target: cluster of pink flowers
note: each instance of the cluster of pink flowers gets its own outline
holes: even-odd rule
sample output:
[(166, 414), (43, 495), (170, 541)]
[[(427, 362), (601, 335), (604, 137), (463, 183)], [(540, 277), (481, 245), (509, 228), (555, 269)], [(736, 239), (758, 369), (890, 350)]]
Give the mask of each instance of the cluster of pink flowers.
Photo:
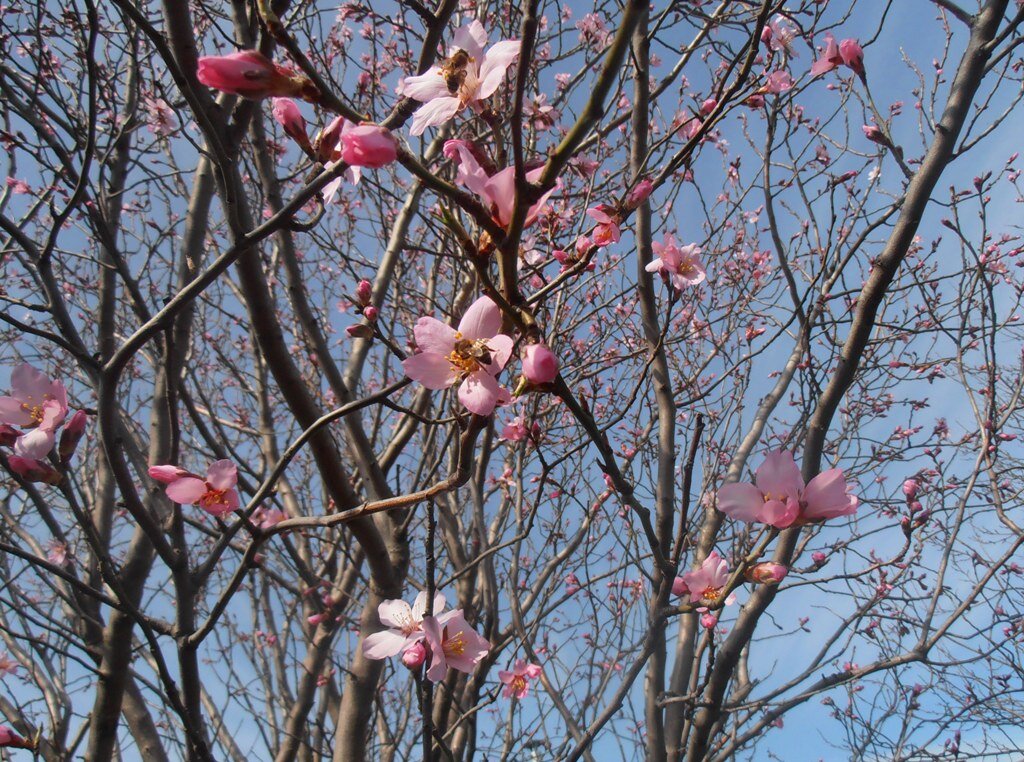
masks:
[(69, 410), (66, 390), (63, 384), (28, 364), (23, 363), (15, 368), (11, 375), (11, 395), (0, 397), (0, 445), (11, 447), (14, 453), (6, 458), (8, 466), (24, 480), (54, 484), (60, 480), (62, 474), (45, 460), (55, 448), (57, 430), (65, 424), (57, 450), (58, 460), (66, 466), (84, 433), (87, 417), (86, 412), (79, 410), (67, 421)]
[(847, 66), (863, 79), (865, 72), (863, 57), (863, 50), (856, 39), (845, 39), (837, 44), (831, 33), (825, 33), (826, 47), (821, 56), (811, 67), (810, 72), (812, 76), (816, 77), (833, 70), (843, 65)]
[(858, 499), (850, 494), (850, 488), (841, 469), (827, 469), (805, 484), (791, 452), (777, 451), (769, 454), (757, 470), (755, 483), (735, 483), (722, 486), (717, 492), (718, 509), (732, 518), (742, 521), (764, 523), (781, 529), (854, 514), (858, 504)]
[(426, 616), (427, 593), (420, 591), (411, 607), (406, 601), (392, 599), (383, 601), (378, 607), (380, 622), (388, 629), (366, 636), (363, 642), (363, 655), (370, 659), (383, 659), (401, 654), (402, 662), (411, 669), (417, 669), (429, 660), (426, 676), (433, 682), (443, 681), (449, 667), (469, 674), (490, 649), (490, 644), (469, 626), (461, 609), (442, 613), (446, 603), (445, 597), (439, 593), (434, 596), (431, 616)]
[(237, 510), (240, 504), (239, 495), (235, 488), (237, 484), (237, 467), (230, 460), (222, 459), (211, 464), (205, 477), (194, 474), (174, 465), (159, 465), (150, 467), (148, 471), (150, 477), (167, 485), (166, 492), (169, 499), (178, 504), (187, 505), (197, 504), (201, 509), (215, 516), (222, 516)]

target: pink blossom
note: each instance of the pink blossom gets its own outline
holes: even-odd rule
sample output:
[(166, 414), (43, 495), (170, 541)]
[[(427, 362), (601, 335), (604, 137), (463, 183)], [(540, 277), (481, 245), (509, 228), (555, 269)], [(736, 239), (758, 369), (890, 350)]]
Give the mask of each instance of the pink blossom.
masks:
[(714, 614), (710, 612), (704, 612), (700, 619), (701, 626), (708, 630), (712, 629), (717, 625), (718, 617)]
[[(508, 167), (499, 171), (493, 175), (488, 175), (475, 156), (472, 145), (464, 140), (448, 140), (444, 146), (444, 155), (450, 159), (459, 161), (456, 180), (480, 197), (486, 204), (492, 217), (499, 226), (506, 228), (511, 224), (516, 196), (514, 167)], [(533, 224), (550, 196), (560, 186), (557, 185), (542, 195), (527, 211), (523, 227), (528, 227)], [(526, 172), (526, 179), (531, 182), (538, 181), (544, 171), (542, 166)]]
[(817, 77), (835, 69), (844, 62), (839, 51), (839, 47), (831, 33), (825, 32), (826, 46), (819, 59), (812, 64), (810, 72), (813, 77)]
[(558, 374), (559, 363), (556, 355), (543, 343), (526, 345), (521, 351), (522, 368), (523, 374), (530, 383), (537, 384), (545, 384), (553, 382)]
[(6, 179), (6, 185), (11, 189), (14, 194), (25, 195), (30, 194), (32, 191), (30, 186), (25, 181), (9, 176)]
[(421, 135), (427, 127), (440, 125), (452, 119), (458, 111), (468, 106), (477, 107), (478, 102), (485, 100), (494, 94), (504, 79), (507, 70), (519, 55), (520, 45), (519, 40), (502, 40), (483, 52), (489, 36), (478, 19), (455, 32), (448, 54), (448, 58), (422, 75), (406, 77), (400, 84), (401, 94), (424, 103), (415, 113), (410, 130), (411, 135)]
[(626, 206), (630, 209), (635, 209), (645, 202), (653, 191), (654, 187), (650, 179), (644, 178), (628, 193), (626, 200)]
[(291, 69), (278, 65), (256, 50), (246, 50), (223, 56), (199, 57), (196, 76), (201, 83), (214, 89), (252, 99), (276, 96), (299, 96), (309, 85), (308, 80), (295, 74)]
[(58, 471), (44, 461), (10, 454), (7, 458), (7, 464), (11, 471), (27, 482), (40, 483), (55, 485), (59, 483), (62, 477)]
[(866, 124), (862, 126), (862, 130), (866, 138), (872, 142), (873, 142), (885, 145), (885, 139), (884, 134), (878, 126), (873, 124)]
[(191, 473), (175, 465), (159, 465), (149, 467), (148, 472), (149, 476), (155, 480), (165, 484), (169, 484), (187, 476), (192, 476)]
[[(381, 623), (388, 629), (366, 636), (363, 642), (363, 655), (370, 659), (384, 659), (405, 651), (424, 638), (422, 626), (427, 603), (427, 594), (422, 590), (417, 596), (412, 606), (400, 599), (391, 599), (381, 602), (378, 607), (378, 615)], [(433, 600), (433, 614), (437, 615), (444, 609), (446, 602), (444, 595), (436, 593)]]
[(849, 489), (841, 469), (830, 469), (822, 472), (805, 485), (791, 452), (777, 451), (769, 454), (756, 472), (756, 484), (738, 483), (723, 485), (718, 492), (718, 509), (730, 517), (746, 522), (760, 522), (783, 528), (854, 514), (858, 504), (857, 498), (849, 494)]
[(839, 45), (839, 54), (842, 62), (860, 76), (863, 77), (865, 73), (863, 60), (864, 56), (862, 48), (856, 39), (843, 39)]
[(500, 435), (501, 439), (512, 442), (517, 442), (525, 439), (528, 435), (528, 429), (522, 416), (516, 416), (513, 420), (504, 426)]
[(919, 489), (919, 483), (914, 479), (908, 479), (903, 482), (902, 489), (903, 493), (908, 500), (912, 500), (917, 496)]
[(61, 461), (66, 463), (74, 453), (85, 432), (88, 416), (84, 410), (78, 410), (71, 417), (63, 429), (58, 445), (58, 456)]
[(0, 677), (4, 677), (11, 674), (15, 673), (19, 667), (19, 663), (11, 658), (7, 652), (0, 652)]
[(265, 508), (261, 506), (252, 514), (251, 521), (261, 529), (268, 530), (287, 518), (287, 515), (281, 510), (277, 508)]
[(151, 133), (164, 137), (168, 137), (179, 127), (173, 111), (164, 99), (146, 96), (143, 101), (148, 115), (148, 128)]
[(672, 235), (667, 234), (664, 243), (656, 242), (652, 244), (653, 251), (660, 258), (646, 265), (645, 269), (649, 272), (662, 272), (669, 277), (673, 286), (681, 292), (685, 287), (698, 285), (706, 278), (706, 272), (699, 258), (702, 248), (692, 243), (681, 247), (677, 246)]
[(794, 87), (794, 81), (791, 75), (785, 70), (775, 70), (768, 74), (766, 78), (766, 82), (762, 89), (766, 93), (779, 94), (788, 91)]
[(513, 344), (512, 338), (500, 333), (502, 319), (499, 307), (488, 297), (480, 297), (468, 309), (456, 329), (430, 317), (421, 317), (415, 325), (414, 334), (419, 352), (403, 361), (406, 374), (429, 389), (440, 390), (459, 383), (458, 399), (468, 410), (479, 415), (490, 415), (497, 404), (505, 404), (511, 400), (509, 392), (498, 384), (495, 377), (504, 367), (511, 355)]
[(470, 673), (478, 662), (487, 654), (490, 648), (489, 642), (473, 630), (466, 621), (462, 610), (458, 609), (438, 617), (432, 616), (424, 618), (422, 624), (425, 640), (431, 651), (431, 664), (426, 676), (433, 682), (443, 680), (449, 667), (461, 672)]
[(761, 39), (773, 51), (783, 51), (791, 58), (799, 57), (792, 43), (799, 35), (798, 29), (785, 16), (777, 15), (765, 26)]
[(499, 670), (498, 675), (499, 680), (505, 685), (502, 695), (506, 698), (514, 697), (521, 700), (528, 695), (529, 687), (529, 680), (538, 678), (542, 672), (542, 668), (538, 664), (529, 663), (522, 659), (517, 659), (511, 671)]
[(549, 129), (555, 125), (560, 117), (560, 113), (552, 106), (547, 103), (547, 95), (542, 93), (533, 97), (532, 102), (526, 106), (526, 114), (535, 130), (541, 131)]
[(178, 504), (187, 505), (197, 504), (203, 510), (215, 516), (222, 516), (239, 508), (239, 496), (235, 487), (237, 483), (237, 467), (230, 460), (222, 459), (210, 464), (206, 478), (187, 472), (181, 475), (171, 471), (176, 466), (155, 466), (150, 468), (149, 473), (152, 478), (167, 483), (166, 493), (169, 499)]
[(825, 563), (827, 557), (825, 553), (820, 551), (816, 551), (811, 554), (812, 562), (819, 565)]
[(344, 131), (341, 136), (342, 146), (341, 157), (344, 162), (354, 167), (380, 168), (395, 161), (397, 157), (397, 144), (389, 130), (374, 124), (363, 124)]
[(369, 305), (363, 308), (362, 313), (364, 317), (367, 321), (372, 323), (376, 321), (379, 315), (379, 309), (372, 305)]
[(288, 135), (307, 151), (311, 151), (311, 145), (307, 133), (307, 125), (295, 101), (288, 98), (274, 98), (272, 112), (274, 118), (283, 128), (284, 132)]
[(59, 566), (64, 566), (68, 560), (68, 545), (55, 539), (51, 539), (47, 545), (47, 559), (52, 563)]
[[(318, 159), (324, 164), (326, 169), (333, 169), (343, 162), (342, 154), (344, 146), (344, 135), (355, 129), (355, 125), (342, 117), (338, 116), (322, 129), (315, 139), (313, 146)], [(361, 176), (361, 169), (357, 166), (349, 166), (342, 175), (329, 182), (323, 189), (324, 203), (331, 203), (340, 188), (343, 178), (353, 184), (359, 183)]]
[(620, 241), (621, 233), (617, 219), (609, 214), (610, 208), (603, 204), (598, 206), (587, 209), (586, 214), (598, 223), (590, 237), (593, 244), (602, 247)]
[(713, 111), (714, 111), (718, 104), (717, 100), (713, 98), (708, 98), (702, 102), (698, 113), (702, 116), (707, 116)]
[(749, 581), (762, 584), (778, 584), (788, 574), (788, 567), (782, 564), (771, 562), (762, 562), (754, 565), (746, 570), (745, 575)]
[(370, 304), (372, 296), (372, 285), (369, 280), (363, 279), (357, 284), (356, 295), (358, 303), (364, 307)]
[(12, 395), (0, 397), (0, 422), (33, 430), (19, 435), (14, 445), (15, 454), (23, 458), (39, 460), (46, 457), (53, 448), (55, 439), (55, 430), (63, 423), (68, 411), (67, 397), (64, 385), (24, 362), (13, 370), (11, 377)]
[(34, 744), (18, 735), (9, 726), (0, 726), (0, 747), (31, 749), (35, 748)]
[[(717, 551), (712, 551), (699, 568), (687, 572), (673, 582), (673, 593), (677, 595), (689, 594), (691, 603), (703, 601), (711, 603), (717, 603), (721, 597), (722, 591), (729, 579), (729, 563), (719, 555)], [(735, 600), (735, 594), (731, 593), (724, 601), (724, 605), (731, 605)]]

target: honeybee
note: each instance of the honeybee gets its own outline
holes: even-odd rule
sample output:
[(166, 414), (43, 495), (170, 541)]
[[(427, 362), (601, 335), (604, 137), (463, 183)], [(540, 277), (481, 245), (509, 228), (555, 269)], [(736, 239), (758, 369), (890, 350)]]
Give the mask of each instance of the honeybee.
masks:
[(457, 93), (465, 81), (467, 74), (466, 68), (472, 59), (466, 51), (459, 49), (451, 56), (444, 60), (440, 68), (441, 72), (449, 91), (453, 95)]
[(466, 339), (462, 339), (457, 341), (454, 348), (455, 352), (465, 358), (471, 359), (482, 365), (488, 365), (492, 364), (492, 356), (489, 348), (485, 343)]

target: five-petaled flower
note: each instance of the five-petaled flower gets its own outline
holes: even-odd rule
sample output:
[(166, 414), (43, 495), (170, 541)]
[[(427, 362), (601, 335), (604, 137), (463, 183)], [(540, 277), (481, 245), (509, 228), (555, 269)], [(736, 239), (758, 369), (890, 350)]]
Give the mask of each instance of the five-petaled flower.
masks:
[(456, 329), (431, 317), (421, 317), (415, 325), (414, 335), (419, 352), (403, 361), (403, 366), (407, 375), (429, 389), (440, 390), (459, 383), (458, 398), (467, 409), (479, 415), (490, 415), (498, 404), (505, 404), (511, 400), (508, 391), (499, 385), (495, 377), (504, 367), (511, 355), (514, 342), (512, 338), (500, 333), (502, 319), (500, 310), (489, 297), (484, 296), (476, 300), (468, 309)]
[(841, 469), (829, 469), (820, 473), (805, 485), (791, 452), (777, 451), (769, 454), (756, 472), (756, 483), (735, 483), (722, 486), (718, 491), (718, 509), (732, 518), (747, 522), (765, 523), (780, 528), (822, 521), (855, 513), (858, 503), (857, 498), (849, 494), (850, 488)]
[(230, 460), (222, 459), (211, 464), (205, 478), (199, 476), (172, 465), (160, 465), (150, 467), (148, 472), (150, 477), (167, 485), (166, 492), (169, 499), (176, 503), (184, 505), (196, 504), (203, 510), (215, 516), (222, 516), (239, 508), (239, 495), (235, 488), (237, 483), (237, 467)]
[(498, 89), (508, 69), (519, 54), (521, 43), (517, 40), (505, 40), (498, 42), (485, 52), (487, 33), (478, 19), (455, 31), (447, 59), (422, 75), (406, 77), (400, 85), (401, 94), (422, 102), (422, 106), (415, 112), (410, 130), (411, 135), (420, 135), (429, 127), (443, 124), (453, 118), (458, 111), (468, 106), (480, 109), (479, 102), (487, 99)]
[(504, 684), (503, 697), (510, 698), (523, 699), (528, 695), (529, 687), (529, 680), (536, 679), (542, 672), (542, 668), (538, 664), (529, 663), (522, 659), (517, 659), (511, 671), (499, 670), (498, 675), (499, 681)]
[[(712, 551), (699, 568), (684, 573), (681, 577), (677, 577), (673, 584), (672, 592), (676, 595), (688, 594), (691, 602), (702, 602), (716, 604), (721, 599), (723, 590), (729, 579), (729, 563), (719, 555), (717, 551)], [(734, 593), (730, 593), (724, 600), (723, 605), (730, 605), (734, 603), (736, 597)], [(707, 606), (701, 606), (698, 611), (706, 611)]]
[(664, 243), (652, 242), (652, 249), (659, 258), (646, 265), (645, 269), (649, 272), (661, 272), (670, 278), (672, 285), (678, 290), (682, 291), (685, 287), (698, 285), (706, 278), (706, 272), (699, 258), (702, 249), (693, 243), (682, 246), (677, 246), (672, 235), (667, 234)]
[(458, 609), (438, 617), (434, 616), (425, 617), (422, 623), (426, 643), (430, 649), (430, 666), (425, 675), (434, 683), (444, 679), (449, 667), (461, 672), (470, 673), (478, 662), (487, 654), (490, 648), (489, 642), (473, 630), (466, 621), (462, 610)]
[[(378, 614), (381, 624), (389, 628), (367, 636), (363, 642), (363, 654), (368, 659), (383, 659), (405, 652), (424, 638), (423, 623), (428, 597), (426, 591), (421, 591), (417, 596), (412, 606), (400, 599), (391, 599), (383, 601), (378, 607)], [(432, 611), (434, 615), (440, 615), (446, 604), (446, 598), (438, 592), (434, 597)]]
[(0, 422), (32, 430), (19, 434), (14, 444), (14, 452), (18, 457), (38, 460), (46, 457), (53, 448), (56, 429), (63, 423), (68, 412), (67, 397), (65, 387), (60, 381), (52, 380), (44, 373), (27, 364), (20, 364), (11, 374), (11, 395), (0, 397)]

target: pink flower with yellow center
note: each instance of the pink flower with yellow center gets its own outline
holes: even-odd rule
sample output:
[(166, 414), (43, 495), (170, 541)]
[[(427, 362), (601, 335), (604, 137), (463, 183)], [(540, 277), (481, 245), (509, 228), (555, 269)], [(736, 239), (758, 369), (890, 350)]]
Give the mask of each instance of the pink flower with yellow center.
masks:
[(38, 460), (46, 457), (53, 448), (56, 430), (64, 421), (68, 412), (67, 395), (64, 385), (60, 381), (52, 380), (44, 373), (27, 364), (20, 364), (11, 374), (11, 395), (0, 397), (0, 422), (33, 430), (19, 435), (14, 444), (14, 451), (18, 457)]
[(433, 616), (424, 618), (422, 624), (426, 642), (431, 652), (431, 663), (426, 675), (433, 683), (443, 680), (449, 667), (462, 672), (471, 673), (478, 662), (487, 654), (490, 648), (489, 642), (473, 630), (466, 621), (462, 610), (459, 609), (437, 617)]
[(502, 695), (506, 698), (524, 699), (528, 694), (529, 688), (529, 681), (540, 676), (542, 669), (539, 665), (526, 662), (522, 659), (516, 659), (512, 671), (499, 670), (498, 675), (499, 679), (505, 686)]
[(173, 502), (184, 505), (196, 504), (203, 510), (215, 516), (222, 516), (238, 509), (240, 504), (238, 492), (235, 488), (237, 481), (237, 467), (230, 460), (222, 459), (211, 464), (205, 478), (191, 473), (172, 465), (153, 466), (149, 470), (150, 477), (167, 485), (166, 494)]
[[(378, 614), (380, 621), (387, 629), (367, 636), (363, 642), (363, 654), (368, 659), (382, 659), (394, 656), (401, 652), (405, 652), (424, 638), (422, 624), (426, 610), (427, 596), (426, 591), (421, 591), (417, 596), (412, 606), (400, 599), (391, 599), (383, 601), (378, 607)], [(443, 611), (446, 604), (445, 597), (439, 593), (434, 596), (432, 611), (436, 615)]]

